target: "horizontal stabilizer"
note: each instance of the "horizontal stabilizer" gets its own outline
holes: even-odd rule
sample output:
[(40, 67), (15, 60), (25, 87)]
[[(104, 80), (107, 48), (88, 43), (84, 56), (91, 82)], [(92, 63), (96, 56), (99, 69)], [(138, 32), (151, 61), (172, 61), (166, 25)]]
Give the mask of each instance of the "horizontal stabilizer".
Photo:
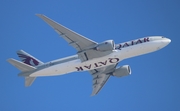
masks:
[(37, 69), (34, 67), (21, 62), (11, 58), (7, 60), (7, 61), (17, 68), (23, 72), (26, 72), (31, 71)]
[(36, 78), (37, 77), (25, 77), (25, 85), (26, 87), (31, 86), (31, 85), (34, 81)]

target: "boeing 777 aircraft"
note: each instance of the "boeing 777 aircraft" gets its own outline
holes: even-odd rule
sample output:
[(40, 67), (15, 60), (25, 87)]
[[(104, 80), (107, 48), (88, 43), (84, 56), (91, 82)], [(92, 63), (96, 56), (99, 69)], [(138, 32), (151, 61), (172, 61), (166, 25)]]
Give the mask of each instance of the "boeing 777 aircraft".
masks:
[(98, 43), (83, 36), (61, 25), (42, 14), (37, 14), (38, 18), (39, 17), (52, 27), (55, 31), (73, 47), (77, 50), (77, 55), (72, 56), (44, 63), (22, 50), (17, 51), (17, 54), (22, 62), (16, 60), (11, 58), (7, 60), (10, 63), (22, 72), (17, 75), (25, 77), (25, 86), (30, 86), (37, 77), (44, 76), (51, 76), (67, 74), (73, 72), (88, 71), (92, 76), (92, 82), (93, 88), (92, 95), (96, 95), (101, 89), (108, 80), (110, 76), (121, 77), (126, 76), (131, 74), (131, 69), (129, 65), (117, 66), (119, 62), (125, 59), (156, 51), (168, 45), (172, 41), (166, 37), (160, 36), (151, 36), (138, 39), (129, 41), (123, 43), (115, 44), (113, 40), (107, 40), (101, 43)]

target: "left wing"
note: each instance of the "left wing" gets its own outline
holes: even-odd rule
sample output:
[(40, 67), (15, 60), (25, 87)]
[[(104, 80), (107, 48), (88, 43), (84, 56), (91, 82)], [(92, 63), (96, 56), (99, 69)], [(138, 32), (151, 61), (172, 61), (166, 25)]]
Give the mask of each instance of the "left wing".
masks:
[(38, 14), (36, 15), (42, 19), (53, 28), (56, 32), (72, 46), (78, 51), (77, 53), (79, 58), (82, 62), (85, 61), (95, 58), (101, 57), (106, 55), (110, 53), (112, 53), (108, 51), (102, 52), (101, 52), (93, 49), (97, 46), (98, 42), (97, 44), (96, 42), (85, 37), (71, 30), (56, 22), (49, 18), (44, 15), (40, 14)]
[(96, 42), (85, 37), (73, 31), (58, 23), (49, 18), (44, 15), (40, 14), (38, 14), (36, 15), (42, 19), (54, 29), (57, 33), (71, 45), (78, 51), (81, 51), (87, 49), (88, 47), (92, 47), (98, 44)]
[(111, 65), (103, 68), (96, 69), (89, 71), (92, 75), (93, 77), (93, 90), (91, 95), (94, 96), (95, 95), (100, 91), (107, 81), (112, 74), (112, 73), (115, 69), (117, 65), (118, 64), (113, 64), (115, 65)]

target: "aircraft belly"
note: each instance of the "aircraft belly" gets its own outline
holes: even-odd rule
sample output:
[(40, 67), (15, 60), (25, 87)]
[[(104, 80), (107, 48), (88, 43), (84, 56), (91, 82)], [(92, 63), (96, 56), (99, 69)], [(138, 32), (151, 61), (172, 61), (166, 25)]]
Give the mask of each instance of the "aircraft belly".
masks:
[(40, 76), (53, 76), (66, 74), (71, 72), (76, 71), (72, 68), (75, 66), (75, 63), (70, 62), (72, 63), (67, 62), (65, 63), (59, 64), (46, 68), (40, 70), (35, 72), (30, 75), (32, 77), (37, 76), (35, 77)]
[(92, 59), (87, 61), (81, 62), (83, 63), (78, 64), (74, 67), (76, 71), (86, 71), (100, 68), (115, 64), (116, 64), (120, 61), (122, 60), (120, 56), (119, 55), (120, 53), (119, 52), (121, 51), (117, 50), (113, 50), (111, 54), (101, 57)]
[(80, 71), (86, 71), (99, 68), (108, 66), (114, 64), (118, 63), (121, 59), (122, 60), (119, 55), (119, 51), (116, 51), (112, 52), (112, 53), (108, 55), (103, 57), (97, 58), (90, 60), (82, 62), (77, 60), (78, 61), (72, 61), (59, 64), (55, 65), (53, 65), (53, 66), (38, 70), (39, 71), (36, 71), (30, 75), (31, 77), (44, 76), (50, 76), (61, 75), (77, 71), (79, 72)]

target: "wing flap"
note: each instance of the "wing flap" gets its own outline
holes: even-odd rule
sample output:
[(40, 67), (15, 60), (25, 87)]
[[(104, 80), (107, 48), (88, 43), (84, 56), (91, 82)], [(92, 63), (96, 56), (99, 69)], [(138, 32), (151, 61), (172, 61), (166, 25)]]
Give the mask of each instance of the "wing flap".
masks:
[(85, 61), (90, 60), (94, 58), (97, 58), (102, 57), (111, 53), (113, 52), (109, 51), (105, 51), (103, 52), (91, 49), (81, 52), (79, 52), (78, 55), (81, 60), (81, 61)]

